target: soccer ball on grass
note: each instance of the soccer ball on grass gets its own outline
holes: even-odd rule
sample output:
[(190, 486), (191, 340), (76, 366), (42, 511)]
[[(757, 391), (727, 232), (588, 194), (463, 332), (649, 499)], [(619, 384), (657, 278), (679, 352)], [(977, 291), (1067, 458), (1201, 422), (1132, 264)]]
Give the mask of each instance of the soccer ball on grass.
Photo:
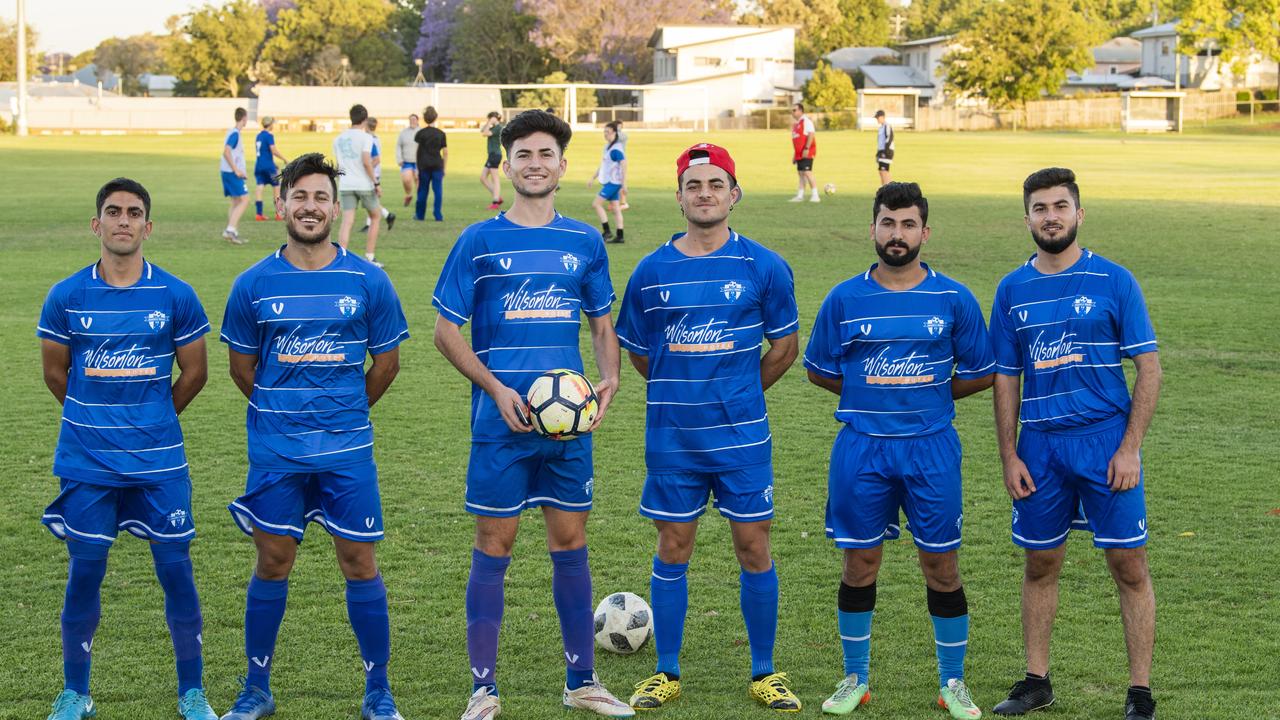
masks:
[(649, 605), (637, 595), (629, 592), (616, 592), (603, 599), (596, 608), (594, 625), (596, 642), (602, 648), (611, 652), (621, 654), (630, 654), (640, 649), (653, 634), (652, 614)]
[(824, 193), (827, 195), (834, 195), (836, 192), (836, 188), (835, 184), (831, 183), (827, 183), (824, 187)]

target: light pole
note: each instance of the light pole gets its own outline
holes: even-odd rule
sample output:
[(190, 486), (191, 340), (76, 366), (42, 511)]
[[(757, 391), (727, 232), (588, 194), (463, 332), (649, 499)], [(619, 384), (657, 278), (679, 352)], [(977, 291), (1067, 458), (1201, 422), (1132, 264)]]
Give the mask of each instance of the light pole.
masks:
[(16, 135), (24, 137), (28, 135), (27, 108), (27, 55), (25, 9), (25, 0), (17, 0), (17, 31), (18, 35), (17, 48), (18, 115), (16, 125)]
[(417, 69), (417, 73), (413, 85), (415, 87), (424, 87), (426, 83), (422, 68), (423, 64), (423, 58), (415, 58), (414, 63)]

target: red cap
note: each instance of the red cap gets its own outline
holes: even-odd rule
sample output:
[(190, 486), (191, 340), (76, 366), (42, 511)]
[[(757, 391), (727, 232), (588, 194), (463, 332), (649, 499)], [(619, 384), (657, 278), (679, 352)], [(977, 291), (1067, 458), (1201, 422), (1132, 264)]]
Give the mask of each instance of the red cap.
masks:
[(685, 150), (677, 159), (677, 181), (682, 176), (683, 172), (693, 165), (708, 164), (718, 167), (724, 170), (736, 181), (735, 163), (727, 150), (714, 144), (706, 143), (698, 143)]

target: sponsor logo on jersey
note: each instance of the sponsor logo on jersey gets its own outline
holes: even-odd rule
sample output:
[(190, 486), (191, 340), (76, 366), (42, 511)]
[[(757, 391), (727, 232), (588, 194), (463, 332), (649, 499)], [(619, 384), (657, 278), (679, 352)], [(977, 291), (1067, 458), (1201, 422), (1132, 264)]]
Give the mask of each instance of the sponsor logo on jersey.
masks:
[(505, 319), (529, 319), (572, 318), (572, 304), (565, 296), (567, 289), (559, 287), (552, 283), (543, 290), (529, 291), (531, 280), (527, 279), (516, 290), (506, 293), (501, 296)]
[(146, 316), (145, 321), (152, 331), (158, 331), (164, 328), (169, 319), (167, 315), (160, 311), (153, 311)]
[(84, 375), (90, 377), (126, 377), (155, 376), (158, 368), (152, 364), (153, 359), (147, 352), (149, 347), (135, 345), (119, 350), (108, 349), (108, 344), (105, 340), (100, 346), (83, 351)]
[(731, 332), (724, 328), (728, 321), (711, 318), (704, 323), (692, 326), (687, 325), (690, 316), (686, 314), (674, 323), (666, 326), (664, 333), (670, 352), (694, 353), (732, 350), (736, 343)]
[(884, 345), (876, 355), (867, 358), (862, 361), (865, 380), (868, 385), (910, 385), (934, 382), (935, 375), (929, 371), (928, 356), (911, 352), (907, 356), (897, 358), (889, 357), (889, 347)]
[(932, 336), (939, 336), (943, 331), (946, 324), (942, 318), (934, 316), (925, 321), (925, 326), (931, 337)]
[(272, 342), (279, 362), (292, 364), (316, 362), (337, 362), (346, 360), (346, 354), (341, 344), (330, 338), (337, 338), (338, 333), (326, 333), (309, 337), (302, 337), (298, 335), (302, 327), (298, 326), (284, 335), (276, 337)]
[(345, 296), (336, 301), (336, 305), (341, 313), (344, 317), (353, 317), (359, 309), (359, 300), (350, 296)]
[(1048, 369), (1084, 361), (1084, 355), (1076, 351), (1071, 339), (1076, 334), (1064, 332), (1057, 338), (1046, 341), (1042, 330), (1031, 344), (1029, 351), (1034, 369)]
[(560, 259), (562, 264), (569, 273), (576, 273), (580, 265), (580, 262), (577, 256), (571, 253), (566, 253)]
[(1082, 316), (1087, 316), (1096, 305), (1095, 300), (1083, 295), (1076, 298), (1073, 302), (1072, 306), (1076, 314)]
[(743, 285), (735, 280), (732, 280), (721, 287), (721, 291), (729, 302), (736, 302), (741, 296), (744, 289)]

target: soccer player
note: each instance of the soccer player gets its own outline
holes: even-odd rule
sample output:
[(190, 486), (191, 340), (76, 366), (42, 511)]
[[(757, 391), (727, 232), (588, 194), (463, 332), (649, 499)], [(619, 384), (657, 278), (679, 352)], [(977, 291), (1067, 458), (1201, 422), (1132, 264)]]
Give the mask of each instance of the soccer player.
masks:
[[(638, 709), (655, 709), (680, 696), (679, 658), (688, 603), (687, 571), (701, 514), (713, 494), (718, 511), (729, 521), (740, 572), (740, 601), (751, 650), (749, 696), (773, 710), (800, 711), (801, 702), (786, 685), (786, 674), (775, 671), (773, 654), (778, 618), (778, 577), (770, 552), (770, 525), (774, 511), (771, 437), (763, 392), (781, 378), (796, 358), (798, 318), (792, 271), (779, 255), (728, 227), (728, 217), (741, 196), (733, 159), (724, 148), (702, 142), (689, 148), (677, 158), (677, 199), (688, 227), (641, 260), (629, 281), (619, 316), (618, 337), (647, 386), (646, 459), (648, 473), (640, 502), (640, 514), (653, 520), (659, 533), (650, 586), (657, 654), (656, 674), (638, 684), (629, 704)], [(766, 338), (770, 349), (760, 356)]]
[[(220, 337), (227, 343), (232, 379), (249, 401), (246, 419), (249, 461), (246, 492), (228, 506), (239, 528), (254, 539), (257, 563), (248, 585), (244, 627), (248, 671), (242, 691), (223, 720), (255, 720), (275, 712), (275, 700), (270, 684), (277, 635), (284, 615), (290, 574), (307, 521), (317, 522), (332, 536), (339, 568), (346, 579), (346, 606), (367, 675), (361, 720), (401, 720), (386, 679), (390, 650), (387, 593), (375, 559), (375, 543), (383, 538), (383, 521), (369, 412), (399, 372), (399, 345), (409, 336), (397, 293), (383, 270), (328, 240), (337, 211), (337, 169), (316, 152), (295, 158), (281, 173), (281, 207), (286, 221), (287, 243), (240, 275), (232, 285)], [(366, 355), (373, 359), (366, 372)]]
[(232, 244), (239, 245), (245, 242), (237, 233), (238, 222), (248, 206), (248, 192), (246, 184), (246, 169), (243, 146), (241, 142), (240, 133), (247, 123), (247, 110), (241, 106), (234, 110), (235, 125), (226, 132), (220, 162), (220, 170), (224, 196), (229, 199), (228, 223), (222, 237)]
[(255, 166), (256, 199), (255, 204), (256, 214), (255, 221), (265, 221), (262, 196), (264, 187), (272, 186), (274, 219), (278, 221), (284, 219), (277, 211), (279, 199), (279, 186), (274, 158), (278, 156), (283, 164), (288, 162), (278, 149), (271, 129), (274, 123), (274, 117), (267, 116), (262, 119), (262, 129), (258, 134), (255, 141), (256, 155)]
[[(204, 336), (210, 327), (199, 299), (188, 284), (143, 258), (142, 247), (152, 231), (150, 196), (141, 183), (118, 177), (99, 189), (91, 229), (101, 242), (100, 260), (52, 286), (37, 325), (45, 383), (64, 410), (52, 471), (60, 478), (60, 493), (43, 513), (43, 522), (67, 547), (69, 562), (61, 624), (65, 687), (55, 700), (48, 720), (81, 720), (97, 714), (89, 689), (91, 650), (101, 613), (100, 593), (110, 549), (120, 528), (149, 541), (155, 572), (165, 595), (165, 614), (176, 658), (180, 715), (187, 720), (216, 720), (206, 699), (202, 679), (202, 616), (188, 547), (195, 534), (191, 504), (192, 485), (178, 416), (202, 389), (208, 376)], [(172, 381), (175, 359), (181, 374)]]
[[(371, 152), (371, 158), (373, 163), (374, 177), (375, 184), (380, 186), (381, 176), (381, 159), (380, 140), (376, 134), (376, 128), (379, 121), (374, 117), (368, 117), (366, 124), (367, 129), (373, 140), (373, 146)], [(384, 204), (380, 204), (380, 215), (387, 223), (387, 231), (390, 232), (393, 228), (396, 217)], [(368, 232), (371, 221), (367, 215), (361, 232)]]
[(427, 125), (415, 134), (417, 149), (418, 192), (415, 207), (415, 220), (421, 221), (425, 220), (426, 204), (429, 191), (434, 193), (433, 216), (436, 222), (443, 221), (442, 210), (442, 186), (448, 154), (446, 134), (434, 125), (439, 116), (434, 106), (427, 106), (424, 111), (423, 120)]
[(895, 141), (894, 130), (887, 120), (885, 110), (878, 109), (874, 116), (878, 124), (877, 137), (877, 146), (876, 159), (881, 186), (891, 182), (890, 166), (894, 157)]
[(814, 159), (816, 155), (816, 131), (812, 120), (805, 115), (803, 103), (795, 103), (791, 112), (796, 123), (792, 127), (793, 161), (798, 173), (798, 192), (789, 202), (804, 202), (806, 186), (811, 190), (809, 202), (820, 202), (817, 186), (812, 172)]
[[(540, 373), (557, 368), (584, 369), (578, 343), (581, 320), (586, 315), (600, 377), (595, 387), (599, 400), (598, 427), (618, 387), (619, 350), (610, 312), (614, 297), (602, 237), (588, 225), (562, 216), (554, 208), (554, 192), (566, 169), (564, 153), (573, 132), (566, 122), (542, 110), (525, 110), (503, 130), (502, 142), (508, 156), (502, 167), (517, 192), (510, 210), (466, 229), (451, 250), (432, 297), (438, 313), (434, 337), (436, 347), (472, 384), (472, 447), (466, 482), (465, 509), (476, 516), (476, 533), (466, 594), (467, 645), (474, 688), (462, 720), (486, 720), (501, 711), (495, 675), (499, 633), (504, 607), (503, 583), (523, 509), (541, 507), (553, 566), (552, 595), (560, 623), (567, 671), (562, 703), (612, 717), (629, 717), (635, 713), (602, 686), (594, 672), (594, 620), (585, 523), (592, 503), (593, 475), (591, 435), (561, 442), (531, 433), (525, 394)], [(461, 333), (460, 326), (473, 321), (470, 345)]]
[(367, 235), (365, 259), (379, 267), (383, 265), (376, 260), (375, 250), (381, 217), (381, 190), (373, 160), (374, 138), (367, 130), (368, 113), (364, 105), (356, 104), (350, 110), (351, 128), (338, 135), (332, 143), (340, 180), (339, 199), (342, 215), (338, 244), (345, 251), (348, 246), (357, 208), (363, 206), (371, 224)]
[[(1125, 708), (1126, 720), (1154, 719), (1156, 706), (1149, 687), (1155, 627), (1155, 602), (1146, 556), (1147, 528), (1140, 449), (1156, 407), (1162, 375), (1156, 338), (1141, 290), (1129, 270), (1078, 245), (1076, 236), (1085, 218), (1074, 172), (1063, 168), (1045, 168), (1029, 175), (1023, 185), (1025, 221), (1039, 252), (1000, 281), (990, 321), (996, 360), (995, 416), (1006, 490), (1013, 500), (1012, 539), (1026, 553), (1021, 607), (1027, 674), (993, 710), (999, 715), (1019, 715), (1054, 703), (1049, 676), (1050, 639), (1058, 602), (1058, 580), (1065, 554), (1065, 538), (1073, 525), (1091, 530), (1117, 586), (1129, 664), (1129, 683)], [(1130, 357), (1137, 371), (1131, 400), (1121, 359)]]
[(834, 287), (821, 304), (804, 358), (810, 382), (840, 396), (835, 418), (844, 424), (834, 442), (830, 460), (826, 517), (827, 534), (844, 553), (837, 617), (846, 676), (823, 704), (823, 713), (847, 715), (869, 700), (870, 637), (884, 539), (899, 537), (899, 507), (905, 511), (925, 581), (928, 612), (932, 620), (940, 687), (938, 703), (955, 718), (980, 718), (963, 679), (969, 624), (967, 602), (958, 567), (963, 511), (961, 496), (961, 446), (953, 425), (955, 400), (991, 387), (994, 363), (982, 312), (972, 292), (919, 260), (920, 249), (929, 240), (928, 203), (917, 184), (896, 182), (881, 186), (875, 195), (870, 235), (880, 262)]
[(403, 205), (408, 208), (416, 193), (417, 173), (416, 159), (417, 145), (414, 137), (419, 128), (419, 118), (417, 114), (410, 114), (408, 118), (408, 127), (401, 131), (397, 137), (396, 148), (396, 161), (400, 168), (400, 175), (405, 194)]
[[(596, 172), (587, 183), (588, 190), (598, 178), (602, 186), (599, 192), (593, 199), (592, 206), (601, 224), (603, 240), (607, 243), (624, 243), (624, 226), (623, 217), (619, 202), (619, 194), (625, 185), (626, 179), (627, 162), (619, 138), (619, 128), (616, 122), (606, 123), (603, 131), (605, 142), (601, 162)], [(616, 235), (610, 228), (606, 206), (613, 210), (617, 226)]]
[(492, 200), (487, 209), (491, 210), (500, 209), (503, 203), (501, 196), (501, 177), (499, 172), (502, 162), (502, 155), (501, 134), (505, 126), (501, 121), (501, 114), (495, 111), (489, 113), (480, 131), (487, 140), (487, 158), (481, 173), (480, 181), (484, 187), (490, 191)]

